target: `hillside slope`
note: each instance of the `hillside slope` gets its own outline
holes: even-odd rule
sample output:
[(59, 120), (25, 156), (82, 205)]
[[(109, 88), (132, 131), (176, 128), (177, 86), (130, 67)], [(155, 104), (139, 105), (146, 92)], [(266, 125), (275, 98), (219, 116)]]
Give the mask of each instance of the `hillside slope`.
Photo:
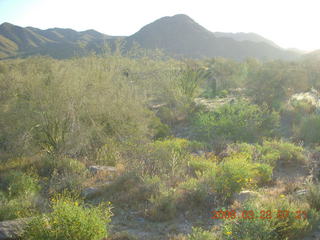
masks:
[(220, 34), (217, 38), (217, 33), (213, 33), (201, 26), (188, 16), (181, 14), (170, 17), (165, 17), (157, 20), (145, 26), (139, 31), (127, 39), (129, 43), (136, 42), (144, 48), (148, 48), (153, 49), (158, 48), (163, 49), (167, 52), (176, 56), (199, 57), (222, 57), (231, 58), (239, 60), (249, 57), (256, 57), (262, 59), (284, 59), (288, 60), (297, 58), (299, 54), (279, 48), (267, 42), (267, 40), (263, 41), (253, 41), (247, 36), (247, 41), (242, 33), (242, 37), (244, 41), (236, 40), (228, 34)]
[(150, 49), (162, 49), (171, 56), (178, 57), (204, 58), (209, 57), (223, 57), (241, 60), (250, 57), (255, 57), (263, 60), (276, 59), (292, 60), (298, 58), (301, 54), (293, 51), (289, 51), (281, 48), (271, 41), (253, 33), (214, 33), (209, 31), (197, 23), (187, 15), (180, 14), (170, 17), (163, 17), (145, 26), (140, 30), (134, 34), (128, 37), (115, 37), (103, 34), (94, 30), (90, 30), (78, 32), (71, 29), (54, 28), (43, 30), (32, 27), (23, 28), (9, 23), (4, 23), (0, 25), (0, 59), (34, 55), (48, 55), (55, 58), (66, 58), (85, 55), (93, 51), (99, 54), (107, 43), (114, 47), (114, 39), (121, 39), (125, 41), (124, 49), (129, 50), (135, 42), (143, 48)]

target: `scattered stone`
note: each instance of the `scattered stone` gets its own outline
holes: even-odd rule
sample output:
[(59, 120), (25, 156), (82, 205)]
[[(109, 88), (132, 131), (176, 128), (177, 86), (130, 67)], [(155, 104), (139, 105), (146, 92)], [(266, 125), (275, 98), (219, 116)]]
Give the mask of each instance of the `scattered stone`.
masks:
[(200, 156), (204, 155), (205, 152), (201, 150), (197, 151), (196, 154)]
[(307, 194), (307, 190), (305, 189), (301, 189), (303, 190), (299, 190), (294, 193), (298, 196), (306, 195)]
[(136, 219), (138, 220), (137, 221), (141, 223), (145, 222), (145, 219), (140, 217)]
[(19, 219), (6, 221), (0, 222), (0, 240), (16, 240), (20, 239), (21, 234), (22, 236), (23, 231), (27, 224), (32, 218), (22, 218), (24, 219)]
[(103, 193), (105, 187), (113, 183), (111, 182), (113, 181), (107, 181), (105, 182), (104, 183), (104, 184), (95, 187), (91, 187), (85, 188), (82, 190), (81, 196), (85, 198), (91, 198), (95, 196), (97, 196)]
[(116, 167), (110, 166), (106, 166), (94, 165), (96, 166), (91, 166), (89, 167), (89, 171), (93, 174), (97, 174), (102, 172), (107, 173), (112, 173), (112, 174), (116, 172)]
[(235, 193), (233, 197), (234, 197), (234, 200), (240, 203), (241, 204), (242, 204), (248, 200), (254, 198), (258, 197), (259, 195), (259, 193), (253, 191), (245, 190), (247, 191), (242, 191), (239, 193)]
[(82, 194), (81, 192), (82, 197), (86, 198), (90, 198), (98, 195), (102, 193), (102, 188), (94, 187), (89, 187), (84, 189), (83, 188)]

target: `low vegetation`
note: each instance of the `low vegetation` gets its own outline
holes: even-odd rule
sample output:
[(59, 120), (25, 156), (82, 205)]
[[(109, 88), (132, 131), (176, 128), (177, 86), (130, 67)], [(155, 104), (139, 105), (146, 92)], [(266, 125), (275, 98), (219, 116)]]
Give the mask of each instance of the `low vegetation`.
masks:
[[(301, 239), (312, 230), (314, 225), (319, 219), (320, 200), (319, 179), (319, 105), (303, 100), (291, 99), (294, 94), (308, 91), (317, 92), (320, 85), (314, 78), (320, 79), (320, 72), (310, 61), (290, 62), (261, 62), (251, 59), (241, 62), (218, 58), (209, 60), (180, 61), (153, 55), (130, 58), (115, 54), (59, 60), (43, 57), (0, 61), (0, 221), (32, 217), (23, 236), (26, 240), (41, 239), (82, 239), (86, 240), (117, 239), (139, 239), (139, 234), (122, 226), (137, 223), (146, 231), (169, 222), (173, 226), (160, 239), (214, 240), (219, 239), (241, 240), (288, 239)], [(231, 209), (259, 214), (263, 209), (275, 215), (272, 219), (223, 219), (213, 220), (206, 216), (207, 222), (201, 218), (216, 209)], [(276, 217), (279, 210), (305, 213), (307, 218), (295, 218), (292, 214), (285, 217)], [(108, 166), (106, 171), (99, 170), (101, 166)], [(246, 193), (250, 197), (241, 199)]]

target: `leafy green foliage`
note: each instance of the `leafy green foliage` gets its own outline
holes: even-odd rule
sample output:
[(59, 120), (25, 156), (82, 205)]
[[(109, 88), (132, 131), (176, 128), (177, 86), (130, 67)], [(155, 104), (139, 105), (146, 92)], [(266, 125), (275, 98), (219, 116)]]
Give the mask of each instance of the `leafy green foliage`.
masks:
[(193, 171), (194, 173), (198, 172), (202, 172), (202, 173), (209, 170), (210, 169), (212, 169), (216, 167), (216, 160), (218, 160), (214, 156), (208, 159), (207, 159), (202, 156), (192, 156), (188, 164), (192, 172)]
[(207, 141), (215, 138), (221, 136), (234, 141), (245, 141), (252, 142), (263, 136), (268, 136), (272, 135), (275, 128), (277, 127), (279, 119), (277, 113), (269, 113), (266, 109), (260, 108), (256, 105), (252, 105), (245, 102), (241, 102), (233, 104), (224, 105), (212, 112), (201, 112), (195, 115), (194, 125), (200, 138)]
[(8, 220), (20, 217), (26, 217), (31, 215), (38, 211), (35, 202), (37, 196), (40, 189), (39, 181), (37, 177), (18, 171), (11, 171), (5, 176), (1, 180), (3, 185), (2, 187), (3, 191), (0, 191), (0, 221)]
[(303, 119), (297, 132), (298, 137), (307, 143), (316, 144), (314, 143), (319, 143), (320, 137), (320, 133), (319, 135), (320, 129), (320, 116), (318, 115), (312, 115), (309, 117), (307, 117)]
[(152, 174), (156, 173), (161, 174), (168, 174), (174, 176), (179, 171), (183, 171), (187, 164), (191, 147), (193, 143), (185, 139), (175, 138), (171, 138), (173, 139), (158, 140), (150, 144), (149, 149), (147, 162), (145, 165), (146, 169), (145, 170)]
[(303, 66), (296, 63), (289, 63), (278, 61), (271, 61), (273, 62), (268, 62), (262, 65), (259, 65), (252, 69), (248, 75), (247, 88), (248, 95), (252, 97), (255, 103), (260, 104), (258, 105), (266, 104), (269, 109), (279, 109), (281, 106), (289, 97), (293, 93), (292, 91), (300, 92), (308, 90), (308, 83), (304, 80), (307, 78), (305, 70), (304, 71)]
[(318, 211), (320, 211), (320, 185), (318, 184), (310, 184), (307, 189), (307, 192), (306, 197), (308, 204), (309, 202), (310, 207)]
[(167, 191), (162, 191), (160, 194), (153, 196), (149, 199), (151, 205), (150, 206), (147, 210), (147, 215), (150, 219), (160, 221), (164, 221), (169, 220), (175, 217), (177, 213), (177, 202), (176, 197), (173, 190), (171, 189)]
[(83, 203), (66, 197), (61, 197), (52, 200), (52, 212), (48, 214), (34, 218), (29, 224), (25, 231), (23, 238), (29, 240), (42, 240), (46, 239), (51, 240), (65, 239), (80, 240), (99, 240), (108, 235), (108, 225), (111, 215), (110, 206), (105, 206), (101, 205), (96, 207), (85, 207)]
[(272, 169), (269, 165), (265, 164), (253, 163), (248, 155), (242, 154), (237, 154), (232, 156), (225, 159), (218, 166), (214, 183), (217, 192), (223, 201), (230, 199), (234, 193), (239, 192), (245, 187), (249, 188), (255, 184), (259, 183), (264, 184), (271, 180), (272, 173)]
[(268, 162), (270, 164), (274, 164), (278, 161), (281, 160), (283, 163), (288, 164), (302, 163), (306, 162), (306, 158), (303, 153), (304, 153), (304, 151), (303, 147), (295, 145), (295, 144), (289, 142), (283, 141), (271, 140), (273, 141), (264, 141), (262, 147), (262, 161)]
[[(284, 196), (277, 197), (271, 197), (263, 199), (258, 199), (246, 202), (244, 208), (238, 212), (247, 211), (252, 211), (256, 218), (252, 219), (242, 219), (226, 220), (224, 226), (226, 239), (234, 239), (235, 237), (238, 239), (260, 239), (264, 240), (271, 239), (277, 240), (284, 239), (295, 239), (299, 236), (302, 236), (310, 230), (314, 223), (318, 219), (318, 215), (313, 210), (308, 208), (308, 205), (298, 202), (290, 200)], [(266, 220), (267, 214), (262, 213), (261, 211), (267, 211), (270, 210), (270, 214)], [(300, 213), (304, 211), (307, 213), (307, 218)], [(288, 215), (283, 215), (284, 211), (288, 211)], [(296, 217), (300, 215), (300, 218)], [(232, 234), (226, 234), (227, 232)]]
[(193, 227), (192, 229), (192, 233), (188, 235), (188, 240), (218, 240), (218, 239), (214, 234), (209, 231), (203, 230), (202, 228), (198, 227)]

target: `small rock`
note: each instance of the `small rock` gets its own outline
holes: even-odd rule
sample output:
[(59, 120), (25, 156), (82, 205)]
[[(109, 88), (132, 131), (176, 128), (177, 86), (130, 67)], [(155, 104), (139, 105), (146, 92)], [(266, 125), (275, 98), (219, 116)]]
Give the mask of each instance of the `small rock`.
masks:
[(307, 191), (306, 189), (301, 189), (303, 190), (299, 190), (294, 193), (298, 196), (300, 196), (304, 195), (308, 192)]
[(101, 188), (93, 187), (89, 187), (84, 189), (83, 190), (81, 194), (84, 198), (88, 198), (98, 195), (102, 193), (102, 189)]
[(254, 198), (260, 195), (259, 194), (259, 193), (253, 191), (245, 190), (247, 191), (242, 191), (239, 193), (235, 193), (234, 196), (233, 195), (235, 201), (237, 201), (242, 204), (248, 200), (252, 198)]
[(145, 222), (145, 219), (140, 217), (136, 219), (138, 220), (137, 221), (141, 223)]
[(98, 174), (96, 173), (103, 172), (114, 173), (116, 172), (116, 168), (112, 166), (103, 166), (97, 165), (95, 166), (91, 166), (89, 167), (89, 171), (93, 174)]
[(200, 156), (204, 155), (204, 151), (200, 150), (195, 153), (198, 153), (196, 154)]
[(0, 240), (13, 240), (20, 239), (20, 237), (23, 232), (23, 231), (27, 224), (32, 218), (22, 218), (24, 219), (19, 219), (7, 221), (0, 222)]

